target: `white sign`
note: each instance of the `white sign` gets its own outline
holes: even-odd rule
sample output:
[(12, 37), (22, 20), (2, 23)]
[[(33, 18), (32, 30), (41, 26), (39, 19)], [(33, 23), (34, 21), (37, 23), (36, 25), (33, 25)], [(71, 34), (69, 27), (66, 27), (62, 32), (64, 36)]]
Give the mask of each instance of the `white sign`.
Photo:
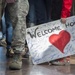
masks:
[(26, 33), (26, 38), (30, 53), (32, 58), (33, 64), (38, 64), (50, 61), (61, 58), (75, 54), (75, 16), (72, 17), (68, 18), (67, 17), (67, 21), (66, 24), (62, 24), (60, 21), (60, 20), (55, 21), (47, 23), (46, 23), (36, 26), (29, 28), (28, 27), (26, 31), (27, 35)]

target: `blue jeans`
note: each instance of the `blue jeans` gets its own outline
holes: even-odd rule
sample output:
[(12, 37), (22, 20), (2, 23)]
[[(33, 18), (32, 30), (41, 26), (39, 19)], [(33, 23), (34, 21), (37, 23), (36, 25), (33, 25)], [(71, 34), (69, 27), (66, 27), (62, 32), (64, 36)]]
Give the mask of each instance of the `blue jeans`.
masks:
[(7, 7), (5, 8), (5, 12), (2, 18), (2, 30), (3, 34), (5, 39), (6, 37), (7, 47), (8, 48), (12, 47), (11, 46), (12, 38), (12, 34), (13, 30), (11, 21), (9, 15), (9, 13)]
[(29, 0), (29, 6), (30, 4), (29, 12), (27, 16), (27, 23), (33, 23), (37, 25), (40, 24), (48, 22), (47, 21), (47, 15), (46, 8), (44, 0)]

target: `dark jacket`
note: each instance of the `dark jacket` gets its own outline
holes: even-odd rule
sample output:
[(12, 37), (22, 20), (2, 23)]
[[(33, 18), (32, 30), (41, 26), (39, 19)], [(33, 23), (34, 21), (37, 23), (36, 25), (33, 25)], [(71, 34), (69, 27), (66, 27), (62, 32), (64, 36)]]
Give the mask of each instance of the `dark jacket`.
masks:
[(70, 16), (72, 5), (72, 0), (52, 0), (52, 4), (51, 8), (52, 6), (51, 14), (51, 18), (52, 20), (56, 20), (62, 18), (66, 18)]

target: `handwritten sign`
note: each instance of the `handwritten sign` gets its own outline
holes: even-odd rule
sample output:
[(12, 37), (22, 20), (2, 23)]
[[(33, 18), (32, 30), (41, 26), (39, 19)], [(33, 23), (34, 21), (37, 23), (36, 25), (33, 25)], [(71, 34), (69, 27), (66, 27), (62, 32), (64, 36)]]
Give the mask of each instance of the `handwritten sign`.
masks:
[(38, 64), (50, 61), (61, 58), (75, 54), (75, 16), (73, 16), (68, 18), (67, 17), (67, 21), (66, 24), (62, 24), (60, 21), (60, 20), (55, 21), (47, 23), (46, 23), (36, 26), (29, 28), (27, 28), (26, 33), (26, 38), (30, 53), (32, 58), (33, 64)]

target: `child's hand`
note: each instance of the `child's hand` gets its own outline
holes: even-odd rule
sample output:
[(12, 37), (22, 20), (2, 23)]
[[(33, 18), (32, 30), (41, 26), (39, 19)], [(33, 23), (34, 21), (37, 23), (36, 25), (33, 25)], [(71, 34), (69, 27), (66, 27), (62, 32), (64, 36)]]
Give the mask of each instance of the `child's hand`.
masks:
[(65, 24), (66, 22), (66, 18), (61, 18), (61, 23)]

